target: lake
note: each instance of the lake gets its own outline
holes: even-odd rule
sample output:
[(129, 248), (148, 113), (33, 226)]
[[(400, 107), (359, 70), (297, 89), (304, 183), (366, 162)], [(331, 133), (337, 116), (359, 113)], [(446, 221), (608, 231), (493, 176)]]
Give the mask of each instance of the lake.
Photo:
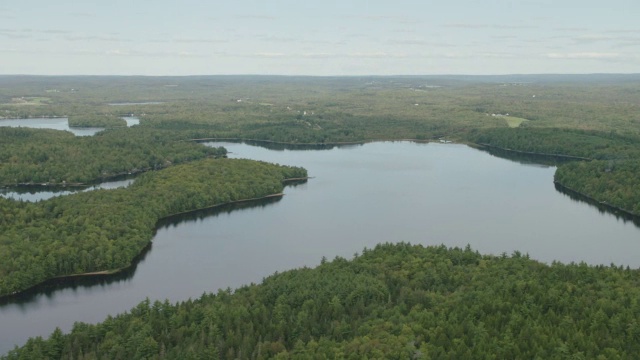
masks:
[(102, 182), (98, 184), (86, 187), (70, 187), (44, 188), (40, 186), (25, 186), (6, 188), (0, 188), (0, 197), (10, 198), (11, 199), (32, 202), (48, 199), (57, 196), (66, 195), (82, 191), (90, 191), (100, 189), (114, 189), (128, 186), (134, 182), (134, 178), (128, 178), (126, 179)]
[[(4, 119), (0, 120), (0, 127), (4, 126), (11, 127), (21, 127), (36, 128), (60, 130), (73, 132), (72, 133), (77, 136), (93, 136), (98, 132), (104, 130), (104, 128), (92, 127), (69, 127), (68, 122), (68, 118), (64, 117), (58, 118), (39, 118), (17, 119)], [(139, 119), (135, 117), (123, 117), (127, 123), (127, 126), (131, 126), (139, 124)]]
[(307, 183), (285, 187), (285, 196), (281, 199), (197, 213), (167, 220), (160, 224), (151, 246), (134, 268), (116, 278), (67, 282), (24, 295), (21, 299), (0, 305), (0, 353), (5, 353), (16, 344), (23, 344), (29, 336), (47, 336), (58, 326), (67, 332), (75, 321), (98, 322), (108, 316), (126, 311), (145, 299), (179, 301), (223, 288), (258, 282), (276, 271), (319, 264), (323, 255), (332, 260), (335, 256), (350, 258), (365, 247), (372, 248), (378, 243), (403, 241), (425, 245), (470, 246), (482, 253), (509, 254), (516, 250), (548, 263), (553, 261), (640, 266), (640, 229), (632, 223), (555, 190), (553, 182), (555, 167), (509, 161), (460, 144), (422, 144), (407, 142), (381, 142), (322, 150), (276, 150), (236, 143), (222, 143), (230, 152), (229, 157), (254, 159), (307, 168), (312, 178)]

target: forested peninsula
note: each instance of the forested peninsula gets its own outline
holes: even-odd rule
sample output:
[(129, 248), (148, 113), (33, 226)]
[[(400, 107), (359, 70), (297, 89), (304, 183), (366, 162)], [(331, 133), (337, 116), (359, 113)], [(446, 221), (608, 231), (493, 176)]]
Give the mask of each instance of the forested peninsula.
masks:
[(257, 161), (224, 159), (205, 159), (139, 175), (131, 186), (119, 189), (90, 191), (55, 198), (35, 203), (21, 202), (0, 198), (0, 265), (0, 297), (27, 289), (50, 278), (92, 272), (117, 270), (129, 266), (131, 262), (151, 241), (156, 222), (160, 219), (175, 214), (248, 199), (253, 199), (281, 193), (286, 179), (307, 177), (306, 169), (274, 165)]
[(138, 128), (122, 128), (103, 131), (92, 137), (77, 137), (70, 133), (56, 130), (0, 127), (0, 186), (31, 185), (42, 185), (55, 186), (91, 183), (121, 175), (163, 168), (172, 165), (209, 157), (223, 157), (226, 153), (226, 149), (205, 147), (191, 142), (176, 141), (174, 134), (161, 130)]
[(226, 290), (175, 304), (146, 300), (127, 313), (109, 318), (97, 325), (77, 324), (68, 335), (56, 330), (48, 340), (32, 339), (23, 347), (9, 353), (4, 359), (209, 359), (299, 359), (303, 358), (350, 359), (374, 358), (379, 359), (566, 359), (634, 359), (640, 351), (640, 271), (611, 266), (594, 267), (583, 264), (542, 264), (520, 254), (493, 256), (481, 255), (468, 248), (425, 247), (402, 244), (380, 244), (349, 261), (338, 257), (313, 269), (305, 268), (268, 276), (261, 284)]

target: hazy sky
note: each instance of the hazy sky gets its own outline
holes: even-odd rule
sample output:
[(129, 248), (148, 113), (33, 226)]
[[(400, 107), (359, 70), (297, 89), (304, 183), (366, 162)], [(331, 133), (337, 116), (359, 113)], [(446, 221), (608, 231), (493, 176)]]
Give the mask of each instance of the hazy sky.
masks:
[(387, 1), (313, 0), (181, 0), (19, 0), (0, 2), (0, 74), (112, 74), (133, 75), (249, 74), (328, 75), (575, 73), (640, 73), (640, 0), (391, 0)]

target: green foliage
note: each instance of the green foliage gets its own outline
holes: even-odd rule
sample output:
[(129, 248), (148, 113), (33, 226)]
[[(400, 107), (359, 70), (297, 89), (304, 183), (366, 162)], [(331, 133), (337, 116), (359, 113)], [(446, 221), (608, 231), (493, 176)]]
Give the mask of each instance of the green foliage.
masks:
[(472, 358), (502, 359), (525, 358), (557, 359), (574, 358), (635, 358), (640, 348), (640, 287), (638, 270), (580, 264), (541, 264), (517, 252), (510, 256), (483, 256), (469, 249), (383, 244), (349, 261), (339, 258), (312, 269), (305, 268), (277, 274), (265, 279), (262, 284), (243, 287), (233, 292), (228, 290), (175, 304), (145, 300), (128, 313), (108, 318), (98, 325), (76, 324), (70, 334), (54, 333), (49, 340), (32, 339), (24, 346), (9, 353), (5, 359), (42, 358), (180, 359), (189, 358), (225, 359), (242, 358), (260, 359), (321, 358), (451, 359)]
[(68, 123), (70, 127), (101, 127), (105, 128), (118, 127), (123, 127), (127, 125), (125, 120), (123, 118), (113, 115), (77, 115), (73, 116), (69, 116)]
[(468, 138), (475, 143), (509, 150), (550, 155), (568, 156), (592, 159), (620, 159), (640, 157), (640, 138), (628, 135), (621, 135), (615, 132), (606, 132), (551, 128), (499, 128), (495, 129), (473, 131)]
[(194, 143), (176, 140), (175, 134), (167, 131), (138, 128), (123, 128), (108, 130), (91, 137), (75, 137), (67, 132), (37, 129), (0, 127), (0, 185), (33, 184), (47, 183), (53, 185), (76, 183), (89, 183), (123, 174), (163, 168), (171, 165), (204, 158), (224, 156), (227, 152), (221, 148), (208, 148)]
[(119, 269), (127, 266), (150, 243), (156, 222), (160, 219), (175, 214), (246, 199), (258, 198), (282, 192), (284, 179), (306, 177), (306, 170), (299, 168), (280, 166), (248, 160), (206, 159), (170, 167), (164, 170), (141, 174), (129, 188), (84, 192), (33, 203), (21, 202), (0, 198), (0, 265), (0, 296), (23, 290), (52, 277)]
[[(293, 143), (332, 143), (377, 140), (451, 138), (520, 152), (593, 159), (559, 165), (555, 181), (599, 201), (639, 214), (640, 164), (640, 79), (635, 75), (599, 76), (436, 77), (363, 77), (339, 78), (275, 77), (34, 77), (0, 76), (0, 114), (5, 117), (65, 116), (71, 114), (140, 114), (141, 125), (130, 129), (113, 129), (82, 139), (60, 131), (0, 128), (0, 184), (35, 183), (85, 183), (123, 173), (161, 169), (175, 164), (196, 161), (143, 175), (130, 188), (77, 194), (33, 204), (0, 199), (0, 294), (9, 294), (54, 276), (122, 268), (148, 244), (157, 219), (174, 213), (281, 191), (283, 178), (306, 177), (305, 171), (254, 162), (195, 160), (224, 155), (224, 149), (209, 149), (185, 140), (230, 137)], [(97, 325), (77, 324), (69, 336), (56, 331), (49, 340), (33, 339), (6, 358), (102, 358), (125, 359), (160, 358), (526, 358), (634, 358), (640, 350), (638, 271), (581, 265), (539, 264), (516, 252), (512, 257), (482, 256), (470, 250), (400, 246), (382, 245), (349, 262), (339, 258), (313, 269), (301, 269), (269, 277), (262, 285), (227, 291), (177, 304), (143, 302), (131, 311)], [(509, 130), (505, 118), (494, 113), (528, 120)], [(133, 103), (115, 107), (108, 103)]]
[(640, 158), (626, 160), (617, 160), (582, 162), (571, 163), (559, 167), (555, 174), (555, 181), (569, 189), (585, 195), (597, 201), (626, 211), (633, 214), (640, 216)]

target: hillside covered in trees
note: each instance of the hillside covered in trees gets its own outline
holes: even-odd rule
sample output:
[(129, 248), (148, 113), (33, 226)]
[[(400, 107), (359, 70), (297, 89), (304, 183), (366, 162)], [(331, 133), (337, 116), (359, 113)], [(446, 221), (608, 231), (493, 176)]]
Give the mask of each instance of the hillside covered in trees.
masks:
[(55, 331), (48, 340), (32, 339), (23, 347), (9, 353), (4, 359), (236, 359), (361, 358), (412, 359), (567, 359), (634, 359), (640, 350), (640, 274), (638, 270), (580, 264), (541, 264), (517, 252), (510, 256), (483, 256), (469, 249), (413, 246), (402, 243), (378, 245), (349, 261), (340, 257), (312, 269), (307, 268), (289, 271), (268, 277), (260, 284), (204, 295), (198, 299), (176, 303), (143, 301), (128, 313), (108, 318), (98, 325), (76, 324), (70, 335)]

